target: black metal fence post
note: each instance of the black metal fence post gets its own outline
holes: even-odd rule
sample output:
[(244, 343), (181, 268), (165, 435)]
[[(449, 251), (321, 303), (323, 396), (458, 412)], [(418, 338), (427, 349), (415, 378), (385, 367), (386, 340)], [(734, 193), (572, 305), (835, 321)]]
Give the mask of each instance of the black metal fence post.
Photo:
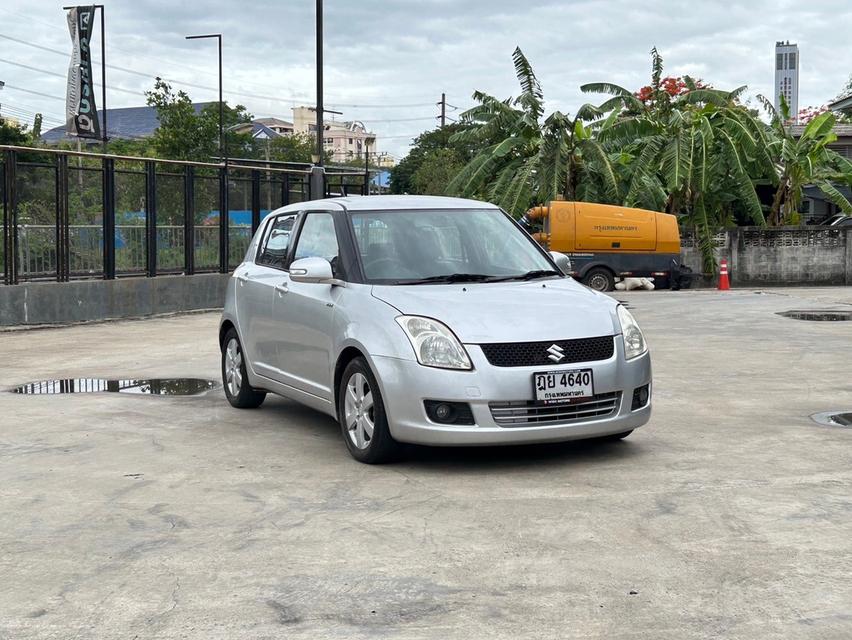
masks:
[(3, 218), (3, 224), (5, 229), (6, 251), (6, 283), (11, 284), (18, 284), (18, 151), (6, 151), (6, 184), (3, 190), (6, 200), (6, 214)]
[(69, 182), (68, 157), (65, 153), (57, 156), (56, 173), (56, 260), (57, 281), (66, 283), (70, 278), (70, 231), (69, 208)]
[(229, 176), (227, 168), (222, 167), (220, 171), (219, 179), (220, 183), (220, 209), (219, 226), (220, 230), (219, 243), (219, 269), (220, 273), (229, 273)]
[(103, 158), (103, 277), (108, 280), (115, 279), (116, 273), (116, 248), (115, 237), (116, 233), (115, 206), (115, 169), (114, 158)]
[(252, 237), (257, 230), (260, 224), (260, 212), (261, 208), (260, 201), (260, 186), (261, 180), (260, 171), (254, 168), (251, 172), (251, 219)]
[(290, 204), (290, 176), (287, 172), (283, 175), (282, 186), (282, 199), (281, 197), (282, 206), (286, 206)]
[(7, 218), (8, 216), (8, 205), (6, 193), (6, 158), (4, 153), (3, 159), (0, 163), (0, 180), (3, 186), (2, 206), (3, 218), (2, 231), (3, 263), (3, 284), (9, 284), (8, 271), (7, 246), (8, 242), (7, 238), (8, 234)]
[(311, 169), (309, 184), (308, 197), (309, 200), (317, 200), (325, 197), (328, 189), (328, 183), (327, 176), (322, 166), (313, 166)]
[(194, 167), (190, 165), (185, 166), (184, 185), (184, 270), (186, 275), (193, 275), (195, 271), (195, 235), (194, 212), (195, 208), (194, 199)]
[(4, 272), (4, 284), (17, 284), (17, 184), (16, 174), (17, 170), (17, 156), (15, 151), (7, 150), (4, 155), (4, 217), (3, 232), (5, 265)]
[(148, 277), (155, 277), (157, 274), (157, 218), (156, 195), (156, 165), (154, 161), (145, 161), (146, 205), (146, 268)]

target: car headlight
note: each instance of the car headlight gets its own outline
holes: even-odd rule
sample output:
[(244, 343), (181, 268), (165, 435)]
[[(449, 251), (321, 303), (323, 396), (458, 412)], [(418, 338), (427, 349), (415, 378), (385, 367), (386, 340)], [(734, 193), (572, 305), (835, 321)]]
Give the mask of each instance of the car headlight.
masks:
[(471, 370), (472, 366), (466, 350), (448, 327), (436, 320), (419, 316), (398, 316), (396, 320), (407, 336), (414, 350), (418, 362), (422, 365), (441, 368)]
[(625, 357), (628, 360), (635, 358), (645, 353), (648, 349), (644, 336), (635, 319), (629, 311), (620, 304), (617, 308), (617, 314), (621, 327), (624, 341)]

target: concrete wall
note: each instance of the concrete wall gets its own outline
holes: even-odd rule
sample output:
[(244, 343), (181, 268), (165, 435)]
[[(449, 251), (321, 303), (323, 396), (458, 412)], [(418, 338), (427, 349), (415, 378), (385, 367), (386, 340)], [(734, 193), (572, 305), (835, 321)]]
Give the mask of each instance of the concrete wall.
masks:
[(174, 312), (222, 307), (229, 274), (201, 274), (190, 276), (159, 276), (155, 278), (127, 278), (112, 280), (83, 280), (64, 283), (50, 282), (26, 283), (8, 286), (0, 285), (0, 326), (60, 324), (117, 318), (135, 317)]
[[(852, 227), (812, 227), (770, 228), (744, 227), (724, 231), (715, 237), (717, 259), (727, 258), (729, 266), (732, 285), (751, 286), (778, 285), (852, 285)], [(682, 239), (682, 261), (697, 273), (702, 273), (701, 253), (694, 238), (685, 233)]]

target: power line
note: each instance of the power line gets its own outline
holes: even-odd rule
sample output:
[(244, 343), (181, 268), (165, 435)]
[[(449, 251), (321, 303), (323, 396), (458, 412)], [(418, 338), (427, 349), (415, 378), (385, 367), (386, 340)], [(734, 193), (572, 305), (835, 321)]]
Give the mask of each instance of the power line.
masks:
[[(14, 61), (3, 58), (0, 58), (0, 62), (32, 71), (48, 75), (65, 79), (66, 75)], [(119, 86), (111, 85), (108, 87), (110, 91), (116, 91), (132, 95), (146, 97), (144, 93), (127, 89)], [(93, 83), (93, 86), (102, 86), (100, 83)]]
[(65, 102), (65, 98), (52, 95), (24, 88), (19, 87), (6, 83), (5, 88), (30, 94), (42, 97), (44, 97)]
[[(1, 110), (4, 117), (10, 115), (13, 117), (28, 120), (33, 120), (40, 112), (34, 112), (17, 108), (4, 103)], [(52, 116), (49, 116), (42, 113), (42, 121), (52, 127), (66, 124)]]
[[(158, 77), (171, 84), (212, 91), (218, 91), (218, 88), (193, 83), (144, 72), (113, 64), (106, 64), (107, 68), (149, 79), (154, 79)], [(293, 96), (275, 96), (228, 90), (223, 90), (223, 93), (243, 98), (251, 98), (275, 101), (298, 103), (304, 106), (311, 106), (304, 98)], [(430, 106), (432, 103), (380, 104), (328, 103), (332, 106), (350, 108), (412, 108)], [(68, 56), (67, 52), (34, 43), (5, 34), (0, 33), (1, 38), (41, 50), (63, 56)], [(2, 60), (9, 63), (23, 66), (23, 64)], [(55, 73), (58, 77), (65, 77)], [(37, 69), (29, 67), (32, 71)]]

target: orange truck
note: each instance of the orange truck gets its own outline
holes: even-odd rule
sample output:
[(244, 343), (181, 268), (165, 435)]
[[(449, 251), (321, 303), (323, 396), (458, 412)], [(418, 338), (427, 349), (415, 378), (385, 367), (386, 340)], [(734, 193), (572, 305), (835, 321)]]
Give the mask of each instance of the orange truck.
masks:
[(675, 215), (634, 208), (583, 202), (553, 201), (546, 205), (532, 208), (521, 219), (521, 224), (548, 250), (564, 253), (571, 259), (573, 276), (591, 288), (600, 291), (613, 290), (617, 278), (632, 277), (654, 278), (656, 287), (677, 286), (681, 275), (679, 229)]

